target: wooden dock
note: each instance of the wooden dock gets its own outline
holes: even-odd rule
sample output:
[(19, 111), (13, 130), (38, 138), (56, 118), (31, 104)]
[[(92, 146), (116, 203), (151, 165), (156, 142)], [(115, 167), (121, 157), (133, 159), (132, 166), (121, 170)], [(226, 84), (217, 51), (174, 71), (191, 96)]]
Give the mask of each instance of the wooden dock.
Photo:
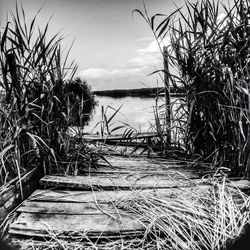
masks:
[(159, 134), (157, 133), (146, 133), (148, 132), (139, 133), (133, 132), (135, 133), (131, 133), (127, 136), (126, 136), (122, 134), (108, 135), (100, 136), (102, 135), (92, 134), (87, 134), (83, 136), (83, 139), (87, 141), (96, 142), (106, 142), (104, 143), (112, 142), (116, 142), (129, 141), (129, 142), (133, 141), (148, 140), (150, 139), (159, 137)]
[[(52, 238), (68, 240), (69, 242), (73, 239), (80, 239), (83, 241), (95, 240), (95, 242), (104, 239), (114, 240), (123, 238), (126, 239), (142, 236), (146, 229), (144, 225), (127, 210), (117, 207), (115, 204), (126, 197), (134, 196), (138, 192), (146, 194), (150, 194), (158, 198), (170, 197), (174, 196), (183, 195), (183, 190), (195, 190), (209, 188), (204, 183), (201, 178), (204, 174), (212, 174), (213, 172), (205, 165), (199, 165), (193, 166), (187, 161), (158, 158), (148, 158), (141, 156), (132, 157), (122, 156), (106, 155), (106, 161), (99, 160), (98, 167), (94, 169), (88, 169), (80, 176), (55, 176), (47, 175), (40, 179), (40, 186), (20, 205), (16, 211), (16, 217), (10, 225), (8, 233), (11, 238), (17, 239), (22, 249), (28, 249), (27, 246), (29, 239), (37, 239), (45, 245), (50, 243), (43, 240)], [(249, 183), (235, 182), (240, 188), (249, 187)]]

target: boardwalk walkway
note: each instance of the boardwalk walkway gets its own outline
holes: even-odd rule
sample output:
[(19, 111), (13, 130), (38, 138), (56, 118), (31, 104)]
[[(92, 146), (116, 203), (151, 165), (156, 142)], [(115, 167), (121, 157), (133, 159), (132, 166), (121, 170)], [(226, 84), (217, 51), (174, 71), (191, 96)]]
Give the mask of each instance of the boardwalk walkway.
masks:
[(119, 207), (119, 201), (125, 198), (136, 196), (136, 192), (147, 193), (159, 198), (182, 195), (183, 189), (188, 189), (207, 188), (201, 180), (202, 175), (212, 173), (206, 166), (202, 165), (191, 166), (191, 162), (172, 160), (167, 160), (159, 157), (155, 158), (119, 156), (106, 156), (106, 161), (100, 159), (98, 168), (94, 169), (88, 170), (81, 176), (56, 176), (46, 175), (40, 181), (40, 186), (16, 211), (17, 217), (11, 224), (9, 228), (9, 236), (18, 238), (20, 244), (25, 250), (27, 247), (27, 239), (35, 238), (42, 240), (43, 244), (51, 244), (44, 241), (44, 237), (54, 237), (72, 240), (78, 238), (85, 239), (87, 242), (92, 239), (97, 240), (105, 238), (112, 239), (131, 237), (142, 234), (146, 229), (144, 225), (125, 209)]

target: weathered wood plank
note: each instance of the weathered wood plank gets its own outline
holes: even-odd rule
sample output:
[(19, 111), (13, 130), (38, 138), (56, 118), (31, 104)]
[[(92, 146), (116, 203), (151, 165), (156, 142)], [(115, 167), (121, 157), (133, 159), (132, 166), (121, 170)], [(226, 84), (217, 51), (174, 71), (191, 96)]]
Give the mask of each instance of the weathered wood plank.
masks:
[(183, 161), (171, 160), (160, 158), (155, 159), (153, 158), (139, 157), (141, 158), (132, 157), (112, 156), (105, 156), (105, 158), (108, 162), (108, 163), (102, 159), (99, 160), (99, 165), (103, 165), (105, 166), (110, 164), (114, 167), (121, 167), (125, 168), (127, 167), (131, 167), (144, 166), (144, 170), (147, 170), (148, 167), (152, 167), (152, 169), (157, 170), (162, 169), (160, 168), (166, 169), (169, 167), (176, 167), (180, 166), (183, 167), (187, 166), (187, 163)]
[(136, 171), (124, 169), (122, 168), (120, 171), (109, 167), (108, 166), (92, 170), (87, 170), (85, 171), (81, 170), (81, 176), (87, 176), (98, 177), (103, 178), (101, 177), (114, 178), (120, 177), (125, 178), (130, 177), (130, 180), (131, 179), (133, 175), (135, 179), (144, 178), (147, 176), (152, 176), (150, 177), (155, 178), (156, 175), (159, 178), (163, 177), (161, 178), (165, 179), (167, 175), (169, 179), (173, 178), (180, 179), (187, 178), (192, 179), (196, 179), (201, 177), (205, 175), (206, 174), (212, 174), (215, 172), (213, 171), (209, 171), (203, 172), (199, 171), (195, 172), (193, 170), (189, 169), (184, 169), (178, 168), (180, 169), (170, 168), (169, 170), (161, 171), (163, 170), (157, 171), (150, 170), (148, 171), (139, 171), (139, 169)]
[(171, 176), (171, 175), (179, 173), (183, 176), (187, 176), (190, 175), (191, 177), (195, 175), (192, 170), (172, 169), (171, 168), (168, 172), (160, 170), (160, 171), (151, 170), (147, 171), (146, 172), (139, 169), (137, 171), (135, 170), (128, 170), (124, 168), (121, 168), (121, 170), (118, 170), (108, 166), (106, 166), (96, 169), (92, 169), (84, 171), (85, 170), (81, 170), (81, 175), (86, 176), (95, 176), (104, 177), (105, 175), (110, 177), (110, 178), (114, 177), (115, 178), (119, 175), (121, 176), (132, 175), (139, 177), (137, 176), (153, 175), (151, 176), (158, 175), (163, 175), (161, 176), (167, 175)]
[(99, 160), (98, 167), (94, 169), (87, 170), (82, 172), (83, 175), (89, 175), (90, 172), (91, 175), (98, 174), (113, 174), (111, 173), (118, 174), (131, 174), (137, 175), (135, 174), (148, 175), (167, 175), (172, 176), (177, 174), (175, 173), (180, 173), (184, 176), (191, 178), (199, 178), (204, 175), (210, 173), (214, 172), (205, 167), (188, 167), (180, 162), (170, 162), (162, 160), (158, 162), (152, 160), (143, 158), (139, 160), (131, 158), (115, 157), (106, 157), (107, 162), (103, 160)]
[(121, 146), (123, 145), (110, 145), (99, 142), (98, 143), (92, 144), (91, 143), (88, 145), (88, 149), (89, 148), (95, 152), (104, 155), (122, 156), (139, 157), (145, 157), (158, 158), (162, 156), (158, 153), (149, 148), (146, 151), (144, 147), (143, 147)]
[[(181, 173), (184, 176), (191, 178), (199, 178), (204, 175), (209, 173), (213, 173), (215, 171), (211, 171), (207, 165), (202, 165), (194, 167), (190, 167), (187, 165), (192, 163), (175, 160), (168, 160), (160, 158), (158, 159), (153, 159), (144, 157), (136, 158), (132, 157), (110, 156), (105, 156), (106, 161), (102, 159), (99, 160), (97, 169), (92, 169), (91, 172), (92, 175), (100, 173), (101, 174), (121, 173), (122, 174), (127, 173), (140, 172), (143, 174), (151, 174), (155, 173), (164, 175), (168, 174), (172, 176), (177, 172)], [(84, 175), (89, 174), (89, 170), (86, 170), (86, 172), (82, 171)]]
[(37, 190), (29, 197), (28, 201), (55, 202), (60, 202), (83, 203), (94, 202), (96, 198), (99, 204), (100, 203), (106, 203), (111, 201), (115, 199), (118, 199), (134, 191), (130, 191), (126, 190), (120, 191), (99, 191), (91, 192), (87, 191), (59, 190)]
[(126, 197), (138, 196), (139, 193), (143, 195), (152, 195), (159, 198), (170, 197), (175, 197), (182, 196), (183, 198), (183, 193), (188, 193), (194, 191), (198, 192), (200, 190), (206, 190), (210, 187), (207, 185), (201, 185), (187, 188), (159, 189), (147, 189), (135, 191), (136, 190), (126, 190), (104, 191), (99, 191), (91, 192), (87, 191), (59, 190), (37, 190), (29, 197), (28, 201), (52, 202), (58, 202), (81, 203), (87, 203), (96, 201), (101, 204), (106, 203), (114, 202), (122, 199)]
[[(128, 196), (134, 195), (139, 193), (153, 195), (159, 198), (169, 197), (174, 197), (183, 196), (184, 193), (197, 192), (206, 190), (212, 187), (200, 181), (195, 185), (188, 187), (168, 188), (154, 189), (132, 190), (122, 190), (106, 191), (102, 190), (91, 192), (87, 191), (59, 190), (36, 190), (29, 198), (30, 201), (44, 201), (67, 202), (93, 202), (96, 200), (101, 203), (116, 201), (123, 198), (123, 197)], [(237, 180), (235, 181), (231, 181), (228, 185), (234, 188), (238, 188), (242, 190), (250, 190), (250, 184), (248, 180)]]
[(239, 188), (240, 189), (243, 191), (250, 191), (250, 180), (248, 179), (242, 179), (238, 180), (235, 180), (231, 182), (230, 186)]
[[(2, 205), (11, 198), (13, 191), (13, 189), (20, 189), (20, 184), (21, 182), (23, 186), (24, 185), (28, 182), (29, 182), (31, 177), (32, 177), (37, 174), (38, 169), (36, 168), (35, 168), (30, 171), (22, 176), (20, 181), (18, 178), (13, 179), (15, 180), (13, 181), (15, 182), (11, 181), (2, 187), (1, 186), (0, 197), (0, 206)], [(20, 190), (19, 191), (20, 193)]]
[(83, 140), (84, 139), (88, 141), (113, 141), (111, 140), (118, 141), (122, 141), (142, 139), (147, 139), (157, 137), (159, 136), (158, 133), (148, 133), (145, 132), (141, 133), (134, 133), (129, 137), (124, 137), (124, 135), (123, 134), (107, 135), (103, 137), (102, 137), (99, 135), (91, 134), (87, 134), (83, 136)]
[[(147, 146), (146, 148), (142, 145), (138, 144), (133, 146), (128, 144), (129, 143), (123, 143), (126, 144), (122, 146), (120, 142), (116, 144), (105, 144), (101, 142), (96, 142), (92, 143), (89, 143), (87, 147), (95, 152), (103, 155), (118, 156), (125, 156), (135, 158), (143, 157), (146, 158), (164, 158), (162, 152), (153, 150), (152, 148)], [(191, 160), (186, 159), (185, 155), (175, 149), (169, 149), (168, 152), (170, 155), (175, 156), (175, 159), (178, 159), (187, 162)], [(171, 157), (170, 160), (171, 162)]]
[(142, 231), (144, 229), (141, 223), (134, 218), (130, 216), (126, 215), (111, 217), (105, 214), (99, 215), (98, 214), (92, 215), (73, 215), (51, 214), (22, 213), (21, 213), (17, 220), (10, 225), (9, 234), (15, 234), (29, 236), (48, 236), (50, 232), (64, 236), (74, 232), (84, 234), (90, 236), (90, 237), (96, 235), (96, 236), (121, 235), (128, 235)]
[[(58, 239), (67, 240), (68, 243), (69, 242), (73, 240), (71, 239), (80, 240), (84, 242), (91, 240), (103, 240), (115, 240), (119, 239), (120, 240), (138, 237), (142, 237), (145, 230), (144, 229), (138, 230), (131, 230), (127, 231), (125, 230), (113, 232), (113, 231), (96, 232), (88, 231), (54, 231), (53, 233), (48, 231), (49, 230), (32, 229), (31, 231), (28, 229), (23, 229), (21, 230), (13, 228), (9, 230), (9, 234), (11, 238), (16, 236), (20, 239), (22, 237), (26, 238), (28, 237), (32, 238), (34, 237), (37, 239), (42, 238), (40, 239), (45, 240), (47, 238), (56, 237), (56, 239)], [(78, 245), (77, 248), (78, 250)]]
[(168, 174), (164, 176), (160, 175), (148, 175), (140, 176), (130, 175), (132, 176), (127, 175), (121, 176), (123, 175), (112, 176), (112, 178), (105, 176), (54, 176), (46, 175), (40, 180), (40, 184), (47, 187), (73, 188), (76, 188), (84, 190), (98, 189), (113, 190), (118, 189), (122, 189), (143, 188), (141, 189), (150, 188), (168, 188), (188, 186), (191, 186), (198, 182), (199, 180), (196, 175), (194, 180), (187, 179), (180, 175), (172, 176), (172, 179)]
[[(95, 247), (93, 247), (93, 243), (86, 240), (82, 237), (76, 238), (77, 237), (72, 237), (72, 239), (68, 238), (64, 239), (60, 239), (60, 241), (52, 240), (50, 240), (44, 241), (44, 238), (31, 239), (26, 237), (21, 239), (18, 237), (12, 236), (11, 239), (12, 244), (15, 250), (16, 249), (21, 250), (25, 250), (44, 249), (42, 250), (51, 249), (76, 249), (81, 250), (102, 249), (114, 249), (114, 245), (116, 250), (117, 249), (127, 249), (126, 245), (127, 246), (131, 246), (131, 237), (121, 238), (122, 239), (118, 238), (119, 237), (114, 238), (110, 235), (107, 242), (107, 240), (103, 241), (99, 241), (96, 239), (94, 239), (94, 243)], [(112, 237), (113, 239), (113, 247), (111, 246), (110, 241)], [(133, 239), (136, 235), (132, 235)], [(138, 238), (138, 242), (140, 241)], [(136, 248), (139, 249), (139, 247)]]
[(104, 211), (110, 214), (116, 214), (119, 212), (120, 214), (124, 214), (124, 212), (120, 208), (118, 212), (118, 210), (113, 206), (111, 204), (103, 203), (98, 202), (97, 204), (94, 201), (90, 202), (79, 203), (69, 202), (58, 202), (45, 201), (41, 202), (33, 201), (26, 201), (15, 211), (17, 212), (36, 213), (57, 214), (78, 215), (86, 215), (103, 214), (103, 210)]
[(16, 180), (16, 182), (9, 185), (6, 189), (2, 189), (1, 193), (0, 194), (0, 223), (4, 221), (6, 217), (16, 206), (20, 204), (22, 200), (28, 197), (37, 187), (39, 180), (43, 175), (43, 170), (37, 167), (33, 169), (27, 173), (23, 175), (21, 179), (23, 196), (21, 195), (20, 182), (19, 180)]
[(110, 164), (113, 168), (122, 169), (126, 169), (138, 171), (143, 171), (152, 170), (154, 171), (167, 170), (171, 168), (180, 168), (195, 171), (205, 171), (210, 169), (210, 165), (208, 164), (202, 163), (195, 165), (191, 163), (193, 163), (192, 161), (184, 160), (177, 160), (171, 159), (157, 158), (135, 157), (113, 156), (105, 156), (106, 161), (102, 159), (99, 160), (98, 164), (101, 166), (110, 166)]

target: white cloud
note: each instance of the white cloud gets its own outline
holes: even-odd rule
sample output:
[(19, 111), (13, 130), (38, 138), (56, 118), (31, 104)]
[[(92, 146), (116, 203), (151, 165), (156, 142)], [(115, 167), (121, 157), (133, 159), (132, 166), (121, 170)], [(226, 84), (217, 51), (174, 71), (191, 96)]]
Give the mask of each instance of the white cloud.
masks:
[(136, 39), (136, 41), (141, 42), (148, 42), (154, 40), (154, 37), (153, 39), (151, 35), (150, 37), (144, 37)]
[[(91, 84), (94, 89), (106, 89), (129, 88), (135, 88), (142, 87), (141, 82), (145, 83), (147, 85), (151, 86), (155, 86), (155, 76), (148, 77), (148, 75), (157, 69), (162, 69), (163, 65), (161, 52), (157, 42), (152, 38), (146, 37), (137, 40), (137, 41), (141, 48), (134, 51), (134, 54), (132, 58), (126, 62), (123, 62), (120, 66), (116, 65), (111, 66), (110, 64), (108, 65), (109, 69), (104, 67), (102, 68), (89, 68), (82, 70), (79, 74), (80, 77), (86, 80)], [(161, 48), (163, 45), (161, 43)]]
[(128, 76), (142, 74), (142, 68), (136, 68), (118, 69), (110, 70), (99, 68), (89, 68), (80, 72), (80, 76), (87, 80), (90, 79), (108, 79), (123, 78)]
[[(159, 48), (159, 45), (156, 40), (151, 40), (153, 39), (152, 37), (150, 41), (148, 38), (143, 38), (145, 39), (141, 39), (142, 48), (141, 49), (137, 49), (136, 52), (137, 56), (131, 59), (131, 63), (135, 66), (139, 66), (142, 67), (148, 71), (146, 72), (152, 71), (153, 66), (154, 67), (161, 68), (162, 66), (162, 58), (161, 49), (163, 49), (163, 46), (169, 44), (169, 38), (165, 39), (165, 43), (161, 42)], [(155, 68), (153, 70), (154, 72)], [(147, 42), (146, 44), (144, 43)]]
[(140, 66), (139, 65), (144, 68), (146, 68), (150, 66), (160, 65), (158, 64), (162, 63), (161, 55), (159, 54), (151, 55), (147, 54), (149, 55), (145, 55), (132, 58), (131, 61), (132, 64), (136, 65)]
[(164, 46), (168, 46), (170, 42), (170, 40), (169, 36), (166, 36), (163, 41), (158, 41), (158, 42), (155, 40), (148, 40), (148, 38), (145, 38), (140, 41), (149, 41), (151, 42), (147, 43), (145, 47), (141, 49), (135, 51), (141, 54), (151, 54), (160, 53), (160, 50), (163, 49)]
[(155, 41), (152, 41), (144, 48), (136, 50), (136, 52), (140, 53), (141, 54), (157, 53), (159, 53), (159, 47), (157, 43), (157, 41), (153, 40)]

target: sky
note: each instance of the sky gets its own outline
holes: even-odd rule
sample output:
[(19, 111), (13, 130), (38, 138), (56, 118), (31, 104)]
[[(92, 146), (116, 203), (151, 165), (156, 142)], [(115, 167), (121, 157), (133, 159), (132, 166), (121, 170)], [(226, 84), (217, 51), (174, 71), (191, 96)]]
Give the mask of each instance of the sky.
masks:
[[(78, 65), (77, 75), (88, 82), (93, 90), (135, 88), (141, 88), (147, 86), (152, 87), (157, 86), (162, 84), (161, 78), (156, 75), (148, 76), (153, 71), (163, 68), (161, 56), (156, 41), (154, 40), (152, 32), (140, 15), (136, 14), (132, 15), (133, 10), (138, 9), (143, 10), (143, 0), (19, 0), (23, 5), (28, 21), (37, 13), (38, 9), (42, 7), (38, 20), (40, 26), (44, 26), (52, 15), (52, 17), (49, 33), (52, 35), (60, 31), (64, 38), (62, 45), (65, 50), (74, 42), (70, 55), (70, 59), (76, 61)], [(184, 0), (144, 0), (148, 11), (152, 15), (158, 13), (169, 14), (176, 9), (176, 5), (179, 7), (183, 5)], [(15, 8), (16, 0), (0, 0), (0, 27), (4, 27), (8, 13)]]

